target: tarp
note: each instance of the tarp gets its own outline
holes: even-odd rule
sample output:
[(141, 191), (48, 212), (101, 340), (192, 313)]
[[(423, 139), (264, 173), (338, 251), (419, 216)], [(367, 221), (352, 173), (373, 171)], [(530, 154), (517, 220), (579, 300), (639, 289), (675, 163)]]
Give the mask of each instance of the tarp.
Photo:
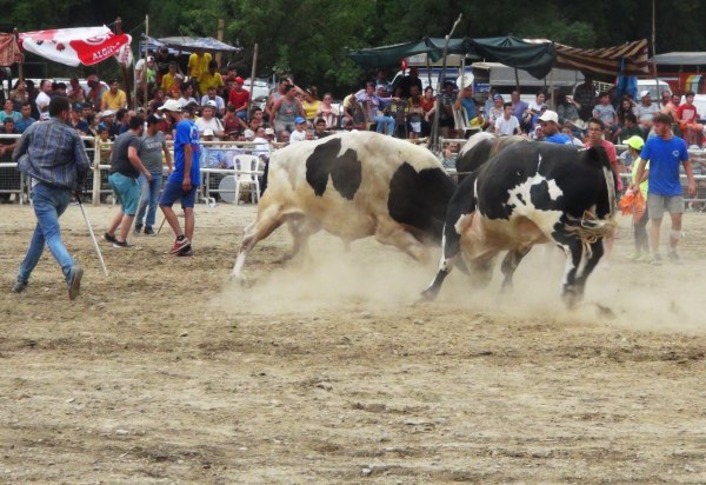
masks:
[[(139, 45), (139, 50), (140, 56), (144, 55), (146, 47), (148, 51), (155, 52), (161, 47), (166, 45), (157, 39), (152, 37), (147, 36), (143, 34), (142, 39)], [(176, 49), (172, 47), (167, 46), (169, 54), (176, 55), (182, 54), (183, 55), (187, 55), (191, 53), (191, 51), (182, 48)]]
[[(525, 70), (538, 79), (545, 78), (553, 66), (562, 68), (579, 70), (595, 77), (614, 77), (619, 73), (622, 61), (624, 75), (645, 75), (649, 73), (647, 41), (642, 40), (617, 46), (599, 49), (580, 49), (556, 43), (545, 39), (535, 40), (522, 39), (512, 36), (473, 39), (469, 38), (450, 39), (448, 53), (463, 54), (471, 57), (504, 64), (519, 69)], [(434, 61), (442, 56), (445, 40), (441, 38), (426, 38), (418, 42), (411, 42), (350, 52), (349, 57), (362, 66), (368, 68), (381, 67), (392, 67), (400, 64), (401, 60), (412, 55), (427, 53)]]
[(173, 37), (169, 37), (159, 38), (158, 40), (161, 44), (178, 49), (186, 49), (194, 51), (225, 52), (238, 52), (242, 50), (241, 48), (232, 46), (211, 37), (206, 37), (198, 38), (182, 36), (175, 36)]
[(691, 66), (696, 65), (706, 65), (706, 52), (669, 52), (671, 53), (666, 53), (655, 55), (653, 59), (658, 66), (672, 66), (687, 65)]
[(121, 62), (128, 62), (131, 56), (128, 54), (131, 36), (127, 34), (115, 34), (106, 26), (99, 27), (58, 29), (19, 33), (19, 39), (22, 49), (53, 61), (74, 67), (83, 64), (87, 66), (99, 63), (111, 57), (116, 57), (120, 56)]

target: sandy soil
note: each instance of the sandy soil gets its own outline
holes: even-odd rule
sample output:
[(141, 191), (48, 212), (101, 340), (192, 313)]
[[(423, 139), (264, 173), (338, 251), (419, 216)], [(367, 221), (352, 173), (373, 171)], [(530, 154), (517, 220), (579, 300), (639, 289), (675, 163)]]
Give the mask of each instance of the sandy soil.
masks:
[[(213, 209), (198, 207), (196, 256), (191, 259), (164, 255), (172, 239), (166, 230), (158, 237), (132, 237), (138, 247), (124, 251), (102, 245), (110, 276), (102, 276), (78, 207), (70, 207), (62, 221), (67, 245), (86, 269), (82, 296), (70, 303), (56, 265), (48, 255), (42, 259), (25, 294), (8, 292), (35, 223), (30, 207), (0, 206), (0, 483), (446, 483), (451, 482), (706, 483), (706, 334), (704, 320), (706, 216), (687, 214), (682, 265), (651, 266), (627, 261), (632, 242), (625, 222), (611, 263), (602, 264), (589, 282), (586, 304), (573, 313), (564, 310), (558, 298), (563, 256), (537, 247), (518, 270), (512, 296), (499, 296), (497, 277), (486, 291), (471, 290), (460, 273), (450, 276), (438, 303), (413, 305), (435, 268), (419, 266), (400, 253), (369, 240), (356, 242), (347, 254), (338, 240), (322, 234), (313, 237), (314, 264), (278, 262), (291, 243), (284, 229), (256, 247), (247, 267), (254, 286), (245, 289), (227, 282), (240, 232), (254, 215), (253, 207), (220, 205)], [(98, 234), (106, 227), (112, 207), (87, 208)], [(601, 313), (596, 302), (611, 308), (613, 318)]]

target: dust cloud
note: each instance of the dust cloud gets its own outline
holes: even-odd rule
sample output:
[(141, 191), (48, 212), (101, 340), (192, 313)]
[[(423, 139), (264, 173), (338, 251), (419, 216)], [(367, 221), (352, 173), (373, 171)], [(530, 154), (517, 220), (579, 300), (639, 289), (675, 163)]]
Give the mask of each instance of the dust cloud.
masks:
[[(447, 279), (436, 302), (418, 304), (420, 315), (442, 306), (469, 312), (485, 312), (495, 321), (511, 318), (544, 319), (566, 325), (607, 325), (647, 331), (674, 331), (703, 332), (703, 296), (706, 291), (706, 265), (698, 249), (682, 251), (684, 258), (681, 264), (665, 263), (661, 266), (630, 262), (632, 238), (624, 222), (610, 262), (604, 258), (589, 279), (583, 304), (571, 311), (566, 309), (560, 297), (565, 258), (559, 250), (543, 246), (536, 246), (522, 262), (514, 277), (514, 288), (511, 293), (501, 294), (500, 254), (492, 282), (484, 289), (472, 287), (467, 276), (456, 270)], [(284, 264), (268, 264), (257, 270), (252, 257), (246, 266), (248, 274), (255, 277), (250, 288), (234, 283), (227, 284), (213, 303), (231, 312), (256, 314), (313, 313), (320, 311), (365, 311), (414, 305), (418, 303), (421, 291), (429, 284), (435, 274), (440, 250), (433, 249), (431, 264), (420, 265), (396, 249), (380, 245), (371, 238), (355, 242), (347, 253), (339, 240), (331, 236), (319, 234), (311, 238), (311, 261), (294, 260)], [(252, 254), (263, 249), (258, 245)], [(271, 254), (274, 260), (282, 254)]]

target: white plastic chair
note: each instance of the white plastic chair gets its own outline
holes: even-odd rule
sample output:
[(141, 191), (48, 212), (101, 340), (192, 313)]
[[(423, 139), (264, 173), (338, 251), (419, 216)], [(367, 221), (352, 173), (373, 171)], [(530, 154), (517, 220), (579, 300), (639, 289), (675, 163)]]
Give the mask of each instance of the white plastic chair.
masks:
[(238, 204), (240, 200), (241, 187), (250, 192), (250, 199), (252, 203), (258, 203), (260, 195), (260, 185), (258, 176), (260, 175), (259, 168), (260, 159), (256, 156), (247, 154), (239, 154), (234, 156), (235, 180), (235, 203)]

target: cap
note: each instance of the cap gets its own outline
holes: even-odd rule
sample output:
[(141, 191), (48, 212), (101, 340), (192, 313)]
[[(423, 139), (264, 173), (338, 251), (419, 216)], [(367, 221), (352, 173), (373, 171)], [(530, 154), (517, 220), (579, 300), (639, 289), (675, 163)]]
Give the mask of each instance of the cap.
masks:
[(235, 82), (241, 85), (244, 85), (245, 83), (244, 79), (241, 77), (239, 76), (235, 78), (234, 81)]
[(148, 62), (155, 61), (155, 58), (152, 56), (148, 56), (146, 60)]
[(494, 100), (499, 100), (504, 101), (504, 99), (502, 95), (500, 94), (495, 94), (493, 97)]
[(217, 107), (217, 103), (213, 100), (208, 100), (204, 106), (206, 106), (215, 108)]
[(146, 121), (148, 125), (153, 124), (155, 124), (160, 122), (164, 119), (154, 114), (150, 114)]
[(253, 139), (255, 135), (255, 133), (250, 129), (246, 129), (243, 133), (246, 139)]
[(559, 123), (558, 122), (558, 114), (554, 111), (550, 110), (546, 110), (539, 118), (540, 121), (551, 122)]
[(305, 118), (299, 116), (295, 118), (295, 124), (301, 124), (306, 123), (306, 122)]
[(644, 141), (640, 136), (636, 135), (634, 135), (626, 140), (625, 143), (628, 146), (636, 150), (640, 150), (642, 149), (644, 145)]
[(182, 107), (179, 101), (173, 99), (169, 99), (159, 108), (158, 109), (162, 111), (180, 112), (182, 111)]
[(649, 96), (650, 94), (649, 90), (642, 90), (640, 93), (640, 98), (642, 98), (646, 96)]
[(265, 129), (265, 135), (275, 135), (275, 132), (273, 128), (269, 128), (269, 127)]
[(214, 133), (212, 129), (206, 129), (205, 131), (204, 129), (203, 136), (205, 137), (210, 136), (214, 136)]
[(112, 116), (115, 114), (115, 111), (111, 110), (112, 109), (108, 109), (100, 113), (100, 117), (103, 118), (107, 117)]
[(83, 109), (83, 104), (81, 103), (75, 103), (73, 106), (73, 110), (76, 111), (82, 111)]

